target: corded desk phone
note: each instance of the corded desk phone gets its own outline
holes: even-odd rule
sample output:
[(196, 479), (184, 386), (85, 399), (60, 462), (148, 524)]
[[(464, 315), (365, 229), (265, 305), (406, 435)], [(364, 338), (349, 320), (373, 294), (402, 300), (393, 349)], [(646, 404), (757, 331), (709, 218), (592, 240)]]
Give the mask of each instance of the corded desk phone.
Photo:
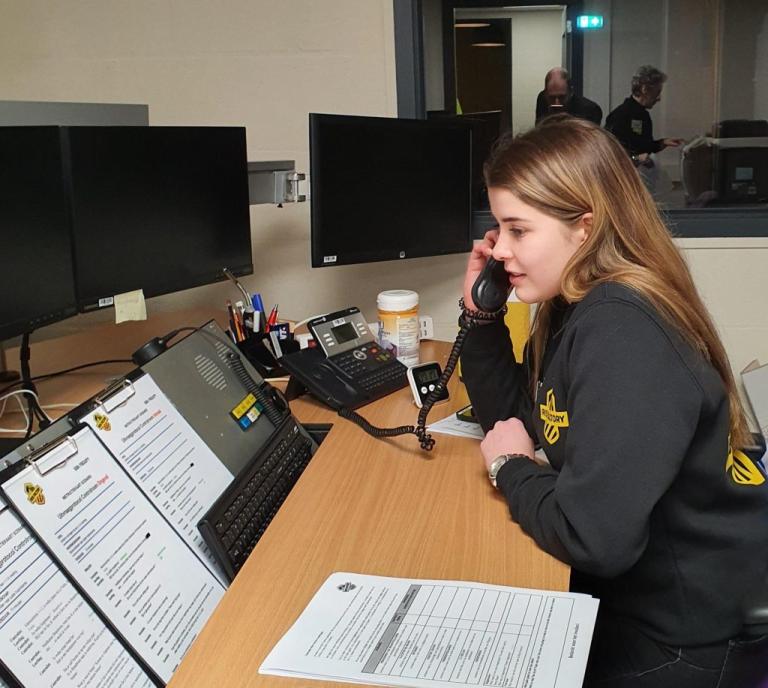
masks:
[[(376, 437), (381, 437), (414, 434), (418, 437), (422, 448), (429, 451), (435, 442), (425, 429), (426, 418), (431, 408), (443, 393), (456, 365), (467, 333), (473, 325), (468, 323), (463, 324), (457, 336), (443, 372), (434, 389), (424, 401), (419, 413), (417, 425), (394, 428), (376, 428), (352, 410), (408, 385), (405, 367), (392, 354), (378, 346), (359, 309), (353, 307), (308, 321), (308, 326), (320, 348), (306, 349), (281, 357), (280, 363), (317, 398)], [(503, 263), (490, 257), (472, 288), (472, 298), (478, 310), (493, 314), (503, 308), (511, 291), (511, 285)], [(287, 397), (292, 398), (290, 382)]]
[(280, 361), (284, 368), (314, 396), (335, 410), (358, 408), (407, 385), (406, 368), (396, 357), (394, 353), (380, 347), (358, 308), (352, 307), (313, 319), (306, 323), (318, 346), (285, 355)]

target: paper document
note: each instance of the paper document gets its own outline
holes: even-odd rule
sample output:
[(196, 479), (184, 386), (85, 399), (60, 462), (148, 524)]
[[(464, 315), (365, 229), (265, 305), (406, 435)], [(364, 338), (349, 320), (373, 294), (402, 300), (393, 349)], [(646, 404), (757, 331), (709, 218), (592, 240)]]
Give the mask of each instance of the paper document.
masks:
[(164, 681), (168, 681), (187, 650), (223, 595), (224, 588), (129, 478), (90, 428), (83, 427), (2, 484), (2, 490), (34, 532), (50, 549), (53, 556), (81, 586), (84, 592), (149, 666)]
[(266, 658), (258, 671), (264, 674), (370, 684), (432, 688), (453, 686), (457, 684), (514, 688), (572, 688), (581, 687), (599, 601), (586, 595), (543, 591), (457, 581), (414, 580), (335, 572), (327, 579), (303, 613)]
[(226, 585), (228, 580), (200, 535), (197, 523), (232, 481), (232, 474), (175, 408), (149, 374), (144, 374), (107, 399), (81, 419), (90, 426), (154, 505), (166, 518), (185, 542), (194, 550), (219, 580)]
[(439, 433), (482, 440), (484, 436), (483, 430), (478, 423), (463, 421), (458, 419), (454, 413), (448, 416), (427, 426), (427, 430)]
[[(40, 688), (97, 688), (110, 685), (128, 688), (150, 688), (154, 685), (144, 671), (97, 615), (41, 546), (35, 537), (0, 498), (0, 644), (4, 666), (25, 686)], [(0, 687), (7, 685), (0, 678)]]

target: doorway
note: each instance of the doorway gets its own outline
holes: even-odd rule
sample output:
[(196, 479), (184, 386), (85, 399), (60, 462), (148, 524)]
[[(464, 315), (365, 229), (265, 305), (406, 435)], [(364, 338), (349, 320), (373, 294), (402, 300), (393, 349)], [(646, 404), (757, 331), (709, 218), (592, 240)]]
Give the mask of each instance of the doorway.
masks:
[(445, 60), (445, 106), (456, 102), (456, 112), (466, 114), (499, 111), (501, 131), (511, 129), (516, 132), (525, 130), (535, 125), (535, 109), (537, 96), (543, 87), (544, 77), (548, 70), (557, 66), (569, 67), (568, 35), (566, 31), (566, 5), (560, 5), (521, 7), (455, 8), (450, 23), (450, 35), (443, 38), (446, 51), (454, 54)]

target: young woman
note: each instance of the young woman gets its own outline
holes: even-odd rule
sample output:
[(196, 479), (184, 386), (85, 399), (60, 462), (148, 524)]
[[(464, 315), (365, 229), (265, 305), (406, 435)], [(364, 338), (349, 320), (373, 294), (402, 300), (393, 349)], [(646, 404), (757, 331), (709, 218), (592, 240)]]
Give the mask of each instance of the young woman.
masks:
[[(464, 280), (464, 306), (472, 312), (471, 287), (490, 255), (502, 262), (520, 301), (539, 304), (522, 364), (516, 362), (503, 320), (482, 320), (468, 335), (462, 356), (462, 371), (474, 409), (487, 435), (480, 446), (492, 481), (507, 500), (512, 518), (546, 551), (572, 567), (572, 589), (598, 596), (601, 604), (584, 686), (701, 688), (729, 685), (749, 688), (768, 678), (768, 639), (739, 640), (745, 606), (768, 579), (768, 484), (761, 468), (740, 450), (751, 442), (728, 360), (687, 268), (629, 158), (615, 138), (589, 122), (565, 116), (551, 118), (524, 135), (502, 139), (484, 169), (492, 211), (498, 223), (472, 251)], [(544, 448), (549, 464), (534, 459), (535, 446)]]

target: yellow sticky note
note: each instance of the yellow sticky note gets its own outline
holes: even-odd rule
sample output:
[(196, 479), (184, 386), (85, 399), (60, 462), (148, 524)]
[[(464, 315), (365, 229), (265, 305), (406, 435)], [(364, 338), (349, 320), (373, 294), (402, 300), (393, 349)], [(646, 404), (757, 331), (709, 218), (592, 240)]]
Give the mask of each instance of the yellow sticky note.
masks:
[(115, 295), (114, 300), (116, 323), (134, 320), (147, 320), (146, 304), (142, 289), (121, 294)]

